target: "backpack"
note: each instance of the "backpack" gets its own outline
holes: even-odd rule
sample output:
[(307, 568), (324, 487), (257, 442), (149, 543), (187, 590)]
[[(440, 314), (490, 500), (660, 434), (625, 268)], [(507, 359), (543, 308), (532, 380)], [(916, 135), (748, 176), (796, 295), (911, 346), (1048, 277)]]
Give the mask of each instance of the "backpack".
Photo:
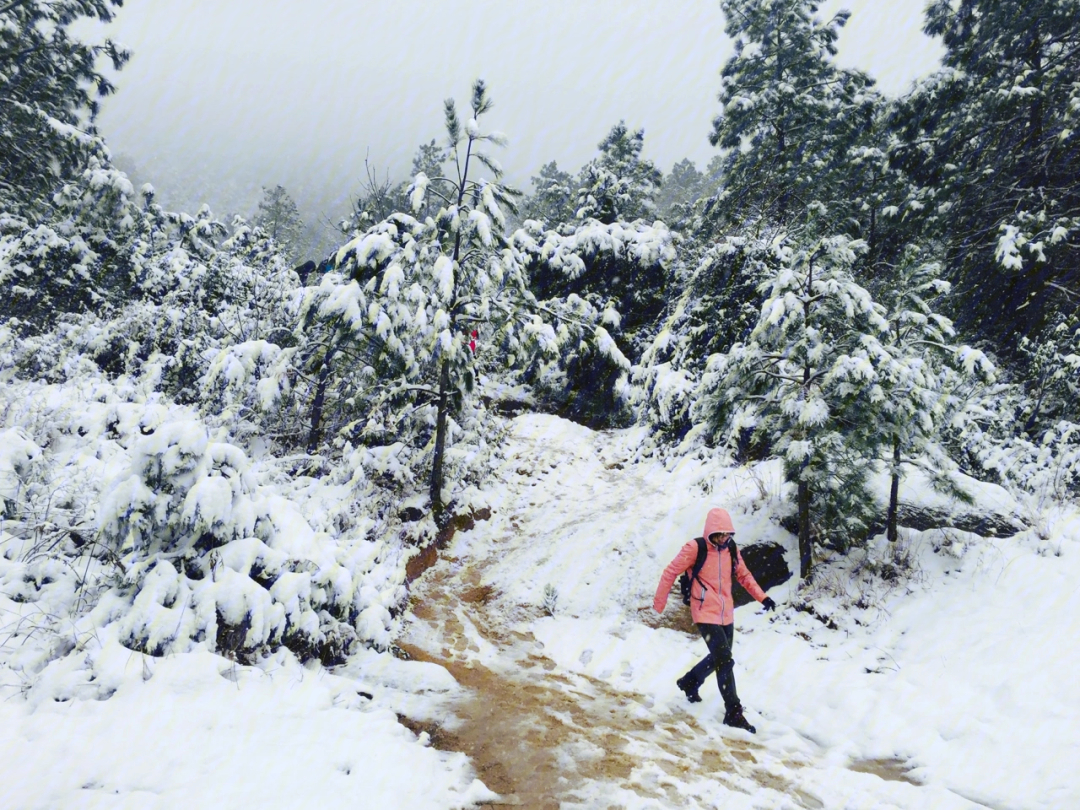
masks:
[[(684, 605), (690, 605), (692, 590), (692, 583), (695, 579), (703, 589), (706, 587), (700, 578), (700, 573), (707, 556), (707, 542), (704, 537), (697, 537), (697, 555), (689, 576), (685, 571), (679, 576), (679, 585)], [(735, 571), (737, 563), (737, 547), (733, 538), (729, 538), (728, 545), (732, 569), (731, 576), (735, 582)], [(704, 595), (699, 599), (703, 603)]]

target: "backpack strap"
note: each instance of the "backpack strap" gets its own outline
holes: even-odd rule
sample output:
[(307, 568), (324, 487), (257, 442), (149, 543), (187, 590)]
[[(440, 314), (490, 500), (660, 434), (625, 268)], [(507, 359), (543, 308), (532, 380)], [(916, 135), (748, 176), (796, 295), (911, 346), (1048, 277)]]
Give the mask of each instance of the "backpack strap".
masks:
[(707, 556), (707, 542), (703, 536), (695, 538), (697, 545), (697, 554), (691, 574), (691, 584), (696, 580), (702, 589), (702, 595), (699, 601), (703, 606), (704, 598), (704, 591), (706, 587), (704, 583), (699, 577)]

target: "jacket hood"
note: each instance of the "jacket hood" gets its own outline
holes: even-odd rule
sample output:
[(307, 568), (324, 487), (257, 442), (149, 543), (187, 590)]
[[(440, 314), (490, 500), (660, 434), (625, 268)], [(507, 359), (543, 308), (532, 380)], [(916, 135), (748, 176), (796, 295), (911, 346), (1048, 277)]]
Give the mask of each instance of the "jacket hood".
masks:
[(708, 512), (702, 536), (707, 539), (711, 534), (725, 532), (734, 532), (734, 528), (730, 515), (726, 510), (719, 508), (713, 508)]

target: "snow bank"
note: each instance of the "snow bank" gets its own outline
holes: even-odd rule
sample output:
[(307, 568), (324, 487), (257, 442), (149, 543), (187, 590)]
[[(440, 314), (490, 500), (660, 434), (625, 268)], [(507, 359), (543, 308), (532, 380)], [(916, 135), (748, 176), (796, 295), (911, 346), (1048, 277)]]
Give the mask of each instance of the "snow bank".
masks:
[(118, 688), (109, 700), (48, 701), (35, 706), (11, 699), (0, 703), (0, 805), (9, 808), (171, 808), (252, 806), (270, 808), (332, 806), (436, 808), (468, 807), (495, 796), (473, 777), (465, 755), (435, 751), (398, 723), (395, 713), (360, 695), (356, 683), (300, 664), (285, 652), (262, 662), (259, 668), (240, 667), (203, 649), (185, 655), (154, 659), (129, 651), (112, 642), (105, 653)]
[[(432, 665), (398, 661), (387, 653), (399, 624), (407, 556), (402, 535), (359, 502), (369, 482), (358, 461), (323, 479), (291, 476), (274, 458), (251, 459), (191, 409), (140, 396), (138, 388), (84, 378), (62, 385), (8, 381), (0, 390), (0, 490), (4, 509), (0, 529), (0, 677), (0, 808), (256, 806), (290, 808), (346, 801), (359, 806), (468, 807), (495, 796), (476, 779), (465, 755), (438, 752), (399, 723), (397, 716), (444, 717), (446, 699), (458, 689), (446, 671)], [(334, 676), (317, 661), (350, 662)]]

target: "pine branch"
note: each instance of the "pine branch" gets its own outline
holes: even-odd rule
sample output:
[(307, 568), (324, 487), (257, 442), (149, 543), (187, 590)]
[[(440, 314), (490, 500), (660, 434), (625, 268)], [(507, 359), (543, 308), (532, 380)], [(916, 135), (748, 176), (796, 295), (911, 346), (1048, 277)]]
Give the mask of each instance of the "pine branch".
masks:
[(31, 0), (14, 0), (5, 6), (0, 8), (0, 15), (5, 14), (8, 12), (33, 1)]

